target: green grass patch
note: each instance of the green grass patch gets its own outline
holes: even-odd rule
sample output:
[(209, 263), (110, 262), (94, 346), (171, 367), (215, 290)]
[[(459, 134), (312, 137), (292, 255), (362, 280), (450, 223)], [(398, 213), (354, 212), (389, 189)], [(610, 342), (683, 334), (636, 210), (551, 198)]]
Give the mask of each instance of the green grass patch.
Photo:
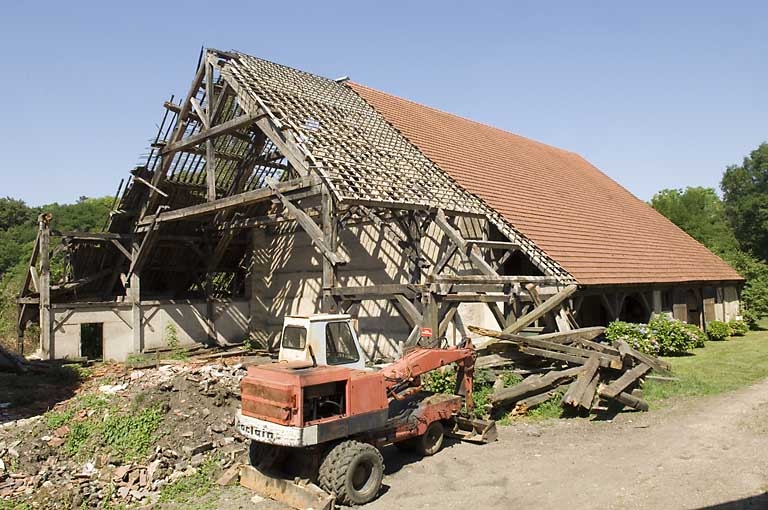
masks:
[(734, 338), (728, 342), (707, 342), (705, 349), (697, 349), (694, 355), (683, 357), (663, 358), (672, 364), (673, 374), (679, 381), (660, 381), (648, 380), (644, 386), (645, 397), (651, 404), (658, 404), (670, 398), (711, 395), (737, 389), (754, 383), (768, 377), (768, 331), (752, 331), (741, 337)]
[[(160, 498), (160, 503), (172, 503), (201, 504), (200, 499), (207, 495), (214, 487), (215, 474), (218, 470), (218, 458), (211, 457), (198, 467), (195, 473), (189, 476), (184, 477), (171, 484), (165, 486), (161, 489)], [(212, 501), (210, 508), (214, 508)], [(195, 508), (203, 508), (201, 507), (195, 506)]]
[[(140, 393), (127, 410), (123, 410), (112, 402), (107, 396), (99, 394), (86, 394), (74, 399), (65, 410), (50, 411), (44, 415), (44, 422), (51, 431), (67, 424), (69, 430), (63, 448), (65, 454), (72, 457), (78, 457), (84, 452), (91, 454), (95, 449), (104, 448), (118, 455), (126, 462), (146, 455), (156, 438), (156, 432), (163, 418), (163, 411), (160, 406), (143, 406), (147, 396)], [(84, 415), (81, 411), (89, 411), (88, 415)]]
[(136, 413), (121, 415), (110, 415), (104, 420), (101, 433), (103, 443), (126, 459), (140, 458), (146, 455), (155, 438), (155, 433), (163, 417), (162, 412), (158, 407), (147, 407)]

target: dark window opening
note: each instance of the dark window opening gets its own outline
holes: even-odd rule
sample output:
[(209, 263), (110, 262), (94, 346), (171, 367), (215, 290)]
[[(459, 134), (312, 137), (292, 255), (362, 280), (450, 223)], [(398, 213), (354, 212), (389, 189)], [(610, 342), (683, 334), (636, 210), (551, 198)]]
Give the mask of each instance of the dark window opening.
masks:
[(353, 363), (359, 360), (359, 355), (350, 329), (348, 323), (344, 322), (331, 322), (326, 325), (326, 361), (329, 365)]
[(286, 326), (283, 331), (282, 346), (285, 348), (303, 350), (306, 344), (306, 330), (304, 327), (294, 326)]
[(81, 356), (94, 360), (103, 359), (103, 323), (85, 323), (81, 325), (81, 350)]
[(672, 294), (671, 290), (665, 290), (661, 292), (661, 305), (662, 311), (671, 311), (673, 306), (672, 299)]

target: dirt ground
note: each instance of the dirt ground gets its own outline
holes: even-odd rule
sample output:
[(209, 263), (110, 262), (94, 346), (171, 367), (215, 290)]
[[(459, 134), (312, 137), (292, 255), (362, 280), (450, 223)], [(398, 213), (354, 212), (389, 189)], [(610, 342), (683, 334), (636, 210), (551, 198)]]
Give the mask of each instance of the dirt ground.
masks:
[[(767, 381), (726, 395), (681, 401), (647, 413), (621, 413), (611, 421), (590, 421), (586, 419), (554, 420), (540, 424), (522, 423), (500, 428), (500, 441), (484, 446), (461, 443), (452, 444), (434, 457), (421, 460), (404, 455), (392, 448), (385, 452), (387, 472), (383, 494), (364, 509), (496, 509), (519, 508), (556, 509), (660, 509), (675, 510), (710, 509), (715, 510), (768, 509), (768, 385)], [(279, 508), (274, 502), (265, 501), (250, 507), (265, 510)]]

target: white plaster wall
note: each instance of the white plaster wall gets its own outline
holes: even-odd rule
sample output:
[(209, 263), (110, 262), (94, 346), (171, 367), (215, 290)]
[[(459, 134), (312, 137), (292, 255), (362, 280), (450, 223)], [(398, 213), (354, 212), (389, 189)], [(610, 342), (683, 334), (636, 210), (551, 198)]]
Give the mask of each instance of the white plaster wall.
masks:
[[(166, 347), (174, 331), (180, 346), (187, 347), (207, 343), (209, 335), (206, 319), (207, 304), (203, 302), (183, 302), (179, 303), (166, 303), (150, 306), (142, 305), (142, 311), (144, 326), (144, 349)], [(217, 341), (223, 344), (241, 342), (247, 334), (248, 328), (248, 302), (243, 300), (215, 302), (213, 307), (214, 319)]]
[[(103, 323), (103, 352), (105, 360), (123, 361), (134, 351), (133, 334), (131, 323), (132, 311), (129, 306), (114, 310), (108, 307), (92, 307), (94, 308), (55, 311), (55, 321), (65, 320), (54, 332), (54, 353), (57, 358), (72, 357), (79, 357), (81, 353), (80, 325), (84, 323)], [(144, 332), (144, 348), (167, 347), (169, 336), (169, 325), (173, 327), (180, 346), (187, 347), (208, 342), (208, 333), (205, 319), (206, 303), (165, 303), (161, 305), (142, 305), (142, 312)], [(248, 333), (248, 302), (243, 300), (236, 301), (217, 301), (214, 305), (214, 322), (218, 341), (223, 344), (241, 342)]]
[[(292, 231), (269, 235), (257, 230), (254, 234), (254, 263), (251, 308), (253, 325), (258, 339), (266, 343), (274, 343), (285, 315), (294, 314), (307, 315), (319, 312), (321, 303), (322, 258), (303, 231)], [(343, 230), (340, 235), (340, 244), (350, 256), (350, 263), (338, 267), (338, 286), (365, 286), (408, 282), (408, 261), (399, 246), (395, 246), (377, 226), (368, 224), (356, 226)], [(398, 342), (408, 338), (410, 329), (394, 307), (387, 300), (373, 301), (367, 300), (362, 302), (359, 313), (359, 335), (368, 358), (391, 357), (396, 353)], [(479, 325), (485, 327), (495, 327), (496, 322), (485, 304), (463, 304), (457, 313), (459, 323)], [(427, 259), (432, 265), (442, 254), (440, 246), (441, 232), (431, 225), (422, 241), (422, 248)], [(459, 223), (460, 230), (468, 238), (482, 238), (479, 220), (467, 220)], [(461, 339), (466, 333), (451, 325), (446, 333), (449, 341)], [(450, 270), (457, 272), (465, 271), (471, 267), (456, 256)]]
[(132, 330), (129, 325), (131, 320), (131, 308), (124, 308), (114, 309), (106, 306), (102, 307), (95, 307), (85, 309), (75, 309), (70, 311), (58, 309), (54, 309), (54, 319), (57, 324), (64, 320), (54, 331), (54, 354), (56, 358), (75, 357), (81, 356), (81, 324), (88, 323), (103, 323), (103, 354), (105, 360), (123, 361), (133, 348), (133, 339)]

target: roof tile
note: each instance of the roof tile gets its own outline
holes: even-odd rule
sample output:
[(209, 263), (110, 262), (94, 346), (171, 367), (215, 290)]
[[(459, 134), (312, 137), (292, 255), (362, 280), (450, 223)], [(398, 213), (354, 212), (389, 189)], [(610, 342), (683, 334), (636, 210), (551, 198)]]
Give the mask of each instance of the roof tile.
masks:
[(481, 198), (567, 270), (583, 285), (742, 280), (735, 270), (648, 205), (637, 198), (579, 155), (353, 83), (347, 83), (428, 157), (467, 190)]

